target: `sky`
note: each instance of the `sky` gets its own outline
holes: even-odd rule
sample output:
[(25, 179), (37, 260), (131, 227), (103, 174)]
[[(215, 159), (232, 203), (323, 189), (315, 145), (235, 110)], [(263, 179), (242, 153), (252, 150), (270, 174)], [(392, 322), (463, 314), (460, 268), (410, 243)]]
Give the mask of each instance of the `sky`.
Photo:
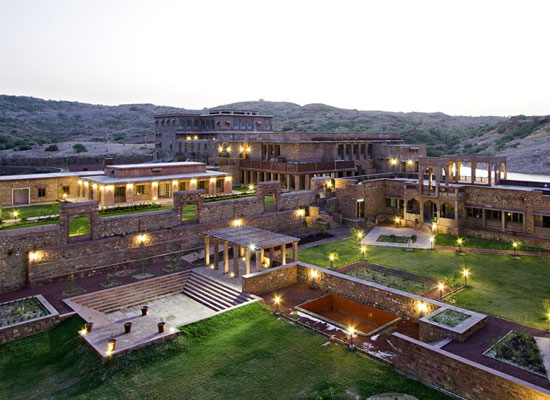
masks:
[(0, 93), (103, 104), (151, 103), (196, 109), (249, 100), (287, 101), (299, 104), (322, 103), (344, 108), (365, 110), (442, 112), (453, 115), (550, 115), (549, 43), (548, 18), (550, 1), (502, 1), (481, 0), (441, 1), (408, 0), (355, 1), (261, 0), (250, 1), (88, 0), (0, 0)]

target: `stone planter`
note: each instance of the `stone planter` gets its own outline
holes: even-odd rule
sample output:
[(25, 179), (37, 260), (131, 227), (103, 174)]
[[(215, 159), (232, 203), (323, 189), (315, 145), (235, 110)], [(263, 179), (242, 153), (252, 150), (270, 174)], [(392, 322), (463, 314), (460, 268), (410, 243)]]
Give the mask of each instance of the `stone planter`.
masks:
[(131, 332), (132, 322), (126, 322), (124, 325), (124, 330), (126, 334), (130, 333)]
[(143, 306), (141, 309), (142, 316), (146, 316), (148, 312), (148, 306)]
[(167, 323), (163, 322), (159, 322), (158, 325), (158, 333), (164, 333), (165, 329), (165, 324)]
[(87, 322), (85, 325), (85, 329), (87, 333), (90, 333), (92, 331), (93, 327), (93, 322)]

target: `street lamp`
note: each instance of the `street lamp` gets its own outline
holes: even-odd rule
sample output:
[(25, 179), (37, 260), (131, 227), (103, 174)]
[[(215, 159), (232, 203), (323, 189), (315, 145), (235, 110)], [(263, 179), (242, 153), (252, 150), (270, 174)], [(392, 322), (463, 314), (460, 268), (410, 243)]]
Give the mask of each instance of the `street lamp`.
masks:
[(329, 256), (330, 264), (330, 268), (333, 268), (333, 263), (336, 258), (336, 254), (334, 253), (330, 253)]
[(465, 268), (462, 272), (462, 273), (464, 277), (464, 286), (466, 287), (468, 286), (467, 279), (469, 275), (469, 271), (466, 269)]
[(365, 246), (361, 246), (360, 250), (362, 254), (362, 260), (365, 261), (365, 256), (367, 251), (367, 247)]
[(457, 241), (458, 246), (459, 248), (458, 252), (461, 253), (462, 250), (463, 240), (462, 238), (458, 238)]
[(517, 254), (517, 248), (519, 244), (518, 242), (514, 241), (512, 244), (514, 252), (514, 258)]
[(400, 219), (397, 215), (395, 218), (395, 220), (396, 226), (399, 227)]
[(363, 237), (364, 236), (364, 232), (363, 231), (359, 231), (358, 230), (357, 235), (358, 240), (361, 240)]
[(434, 248), (434, 237), (430, 237), (431, 249), (432, 251)]
[(439, 283), (438, 288), (439, 286), (440, 294), (440, 300), (442, 300), (443, 296), (443, 290), (445, 286), (444, 283)]

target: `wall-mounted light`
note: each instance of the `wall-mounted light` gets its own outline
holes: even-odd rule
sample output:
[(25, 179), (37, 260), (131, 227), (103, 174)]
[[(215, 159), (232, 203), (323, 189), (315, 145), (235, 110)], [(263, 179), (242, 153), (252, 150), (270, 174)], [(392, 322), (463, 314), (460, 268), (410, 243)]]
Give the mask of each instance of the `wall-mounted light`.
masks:
[(178, 180), (173, 180), (172, 183), (172, 185), (177, 186), (178, 184)]
[(33, 251), (35, 252), (29, 252), (29, 260), (30, 262), (34, 262), (38, 261), (41, 255), (42, 254), (38, 251)]
[(133, 184), (131, 183), (129, 183), (126, 185), (127, 189), (131, 190), (133, 188)]
[(158, 187), (158, 182), (154, 181), (153, 183), (152, 181), (152, 187)]
[(303, 209), (298, 209), (296, 212), (298, 217), (304, 217), (305, 215), (305, 210)]
[(139, 245), (144, 245), (146, 243), (147, 239), (147, 235), (145, 234), (140, 234), (142, 235), (138, 235), (136, 240)]
[(97, 190), (98, 185), (94, 183), (92, 186), (93, 189), (96, 190)]
[(312, 269), (310, 271), (310, 276), (313, 280), (314, 279), (318, 278), (319, 274), (318, 270)]
[(408, 160), (407, 163), (408, 165), (412, 165), (413, 164), (413, 160)]
[(191, 136), (187, 136), (187, 140), (190, 141), (192, 139)]
[(84, 186), (87, 187), (89, 186), (89, 182), (85, 181), (87, 182), (84, 182)]
[(101, 192), (102, 191), (104, 190), (104, 186), (102, 184), (100, 187)]
[(244, 147), (242, 146), (239, 147), (239, 152), (242, 153), (244, 152)]
[(391, 159), (390, 160), (390, 164), (395, 166), (397, 163), (397, 159), (393, 158)]
[(106, 185), (106, 190), (109, 191), (115, 190), (114, 189), (114, 185), (108, 185), (107, 187)]
[(225, 178), (226, 179), (224, 180), (228, 182), (232, 180), (232, 177), (230, 176), (226, 176)]
[(194, 137), (194, 140), (198, 140), (198, 136), (196, 134)]
[(233, 221), (232, 224), (233, 227), (239, 227), (243, 225), (243, 220), (241, 219), (237, 219)]
[(220, 146), (222, 145), (218, 146), (218, 152), (220, 153), (224, 151), (222, 150), (224, 150), (222, 146)]
[(211, 179), (210, 177), (210, 183), (216, 183), (216, 178), (212, 177)]
[(256, 247), (254, 244), (250, 244), (249, 248), (250, 248), (251, 251), (255, 251)]
[(83, 181), (82, 183), (82, 180), (78, 180), (78, 184), (81, 185), (82, 185)]
[(196, 185), (197, 183), (197, 179), (193, 178), (193, 180), (192, 178), (190, 182), (191, 184), (192, 185)]

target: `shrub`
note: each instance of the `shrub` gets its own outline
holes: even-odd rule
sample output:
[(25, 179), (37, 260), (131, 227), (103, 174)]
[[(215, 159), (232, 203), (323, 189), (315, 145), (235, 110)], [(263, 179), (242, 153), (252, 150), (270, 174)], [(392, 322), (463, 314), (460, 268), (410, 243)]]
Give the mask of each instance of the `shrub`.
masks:
[(50, 152), (57, 151), (59, 150), (57, 145), (56, 144), (53, 144), (49, 145), (49, 146), (45, 148), (45, 152), (46, 151)]
[(73, 144), (73, 148), (76, 153), (78, 153), (87, 152), (87, 148), (83, 145), (79, 143), (74, 145)]

